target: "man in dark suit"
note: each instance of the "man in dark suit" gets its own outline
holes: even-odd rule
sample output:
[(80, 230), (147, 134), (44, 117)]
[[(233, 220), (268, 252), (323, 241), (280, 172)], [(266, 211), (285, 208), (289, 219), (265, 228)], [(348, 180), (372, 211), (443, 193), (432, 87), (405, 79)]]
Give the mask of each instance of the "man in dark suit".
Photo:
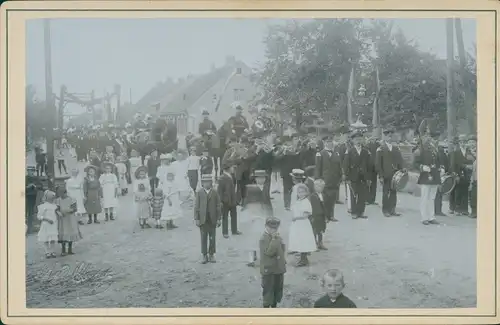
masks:
[(458, 139), (458, 147), (452, 153), (453, 157), (450, 157), (451, 163), (450, 170), (456, 176), (455, 199), (455, 212), (460, 215), (468, 215), (468, 190), (470, 182), (470, 178), (472, 173), (472, 166), (474, 161), (474, 157), (468, 146), (468, 137), (465, 135), (460, 135)]
[(332, 136), (328, 136), (323, 139), (325, 147), (325, 149), (316, 154), (316, 158), (315, 179), (322, 179), (325, 183), (325, 187), (323, 193), (327, 218), (333, 221), (338, 221), (334, 216), (334, 211), (335, 201), (337, 200), (339, 185), (342, 179), (342, 161), (339, 152), (335, 150), (334, 142)]
[(395, 210), (397, 202), (397, 193), (396, 189), (393, 189), (391, 185), (395, 172), (403, 169), (403, 158), (399, 148), (395, 145), (393, 140), (394, 130), (390, 128), (384, 130), (384, 143), (377, 149), (375, 158), (376, 164), (376, 169), (381, 182), (383, 184), (382, 205), (382, 211), (385, 217), (396, 216), (401, 216)]
[(280, 173), (283, 183), (283, 187), (284, 205), (286, 210), (290, 210), (291, 198), (291, 192), (294, 184), (291, 174), (292, 170), (300, 168), (301, 164), (298, 153), (294, 150), (293, 143), (292, 139), (288, 136), (281, 137), (281, 144), (278, 149), (274, 151), (275, 160), (275, 164), (279, 167)]
[[(437, 216), (446, 216), (442, 211), (442, 203), (443, 195), (439, 188), (436, 192), (436, 194), (434, 202), (434, 215)], [(447, 154), (445, 151), (443, 146), (438, 144), (438, 158), (445, 170), (445, 172), (449, 172), (449, 159)]]
[(369, 138), (366, 144), (366, 147), (370, 154), (369, 179), (371, 183), (370, 186), (367, 197), (367, 205), (373, 205), (377, 204), (376, 201), (377, 184), (376, 153), (380, 145), (380, 141), (376, 136)]
[(235, 182), (232, 174), (233, 172), (233, 166), (227, 163), (222, 166), (223, 172), (221, 176), (218, 181), (218, 186), (217, 191), (219, 196), (221, 200), (222, 220), (222, 231), (224, 238), (229, 238), (228, 229), (228, 216), (230, 213), (231, 219), (231, 231), (233, 235), (239, 235), (242, 233), (238, 231), (237, 218), (237, 206), (236, 193)]
[(363, 133), (355, 131), (351, 136), (353, 146), (347, 150), (343, 163), (343, 170), (345, 174), (344, 176), (348, 183), (353, 194), (351, 206), (351, 212), (353, 219), (362, 218), (368, 218), (364, 215), (366, 200), (366, 190), (370, 184), (368, 172), (370, 155), (366, 149), (362, 147)]
[[(344, 159), (347, 149), (350, 148), (349, 135), (349, 127), (347, 124), (343, 124), (337, 131), (338, 135), (338, 139), (337, 144), (334, 151), (338, 152), (342, 163)], [(339, 197), (340, 193), (340, 182), (337, 191), (337, 197), (336, 204), (343, 204), (345, 203), (341, 201)]]
[[(221, 226), (221, 208), (219, 195), (212, 187), (212, 175), (202, 175), (201, 180), (202, 188), (197, 191), (196, 196), (194, 210), (194, 217), (196, 225), (200, 228), (201, 238), (201, 250), (203, 258), (201, 262), (203, 264), (210, 262), (215, 264), (216, 242), (216, 228)], [(207, 247), (207, 240), (208, 242), (208, 250)]]

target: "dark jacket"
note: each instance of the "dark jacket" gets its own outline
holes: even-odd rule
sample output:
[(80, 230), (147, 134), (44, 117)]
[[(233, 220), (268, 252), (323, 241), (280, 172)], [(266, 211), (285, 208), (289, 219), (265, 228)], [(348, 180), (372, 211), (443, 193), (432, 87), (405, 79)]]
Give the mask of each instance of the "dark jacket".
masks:
[(360, 154), (358, 154), (356, 148), (352, 147), (347, 150), (343, 163), (343, 169), (347, 180), (354, 182), (370, 180), (368, 174), (370, 154), (365, 148), (361, 148)]
[(375, 158), (376, 164), (376, 169), (377, 173), (380, 177), (392, 179), (393, 176), (396, 171), (403, 169), (403, 158), (401, 153), (399, 149), (396, 145), (392, 145), (392, 150), (389, 150), (389, 147), (384, 143), (376, 150), (376, 154)]
[(233, 178), (229, 176), (225, 173), (220, 177), (218, 183), (217, 191), (222, 203), (226, 206), (231, 207), (235, 207), (237, 204), (235, 188)]
[(216, 190), (212, 188), (208, 195), (203, 187), (197, 191), (196, 195), (194, 211), (194, 219), (200, 221), (200, 225), (204, 225), (209, 219), (210, 225), (215, 227), (217, 222), (217, 221), (221, 220), (221, 208), (219, 196)]
[[(420, 172), (417, 184), (428, 185), (437, 185), (441, 184), (440, 169), (445, 167), (443, 163), (439, 159), (439, 157), (437, 149), (429, 147), (421, 147), (415, 151), (414, 156), (414, 165), (418, 168)], [(427, 166), (430, 167), (430, 172), (423, 171), (423, 166)]]
[(342, 160), (339, 152), (337, 151), (330, 152), (326, 150), (322, 150), (321, 152), (316, 153), (315, 174), (315, 179), (324, 179), (326, 187), (335, 187), (341, 182), (342, 174)]
[(260, 269), (261, 275), (278, 274), (282, 274), (286, 272), (286, 261), (284, 252), (285, 248), (282, 238), (278, 236), (273, 238), (274, 237), (266, 232), (261, 236), (259, 243), (260, 253)]
[(147, 161), (148, 177), (152, 178), (156, 177), (158, 168), (160, 166), (161, 162), (159, 158), (153, 159), (151, 158)]
[(311, 221), (312, 227), (315, 233), (324, 232), (326, 229), (327, 214), (326, 213), (323, 200), (321, 201), (317, 193), (313, 193), (310, 195), (310, 199), (312, 210)]

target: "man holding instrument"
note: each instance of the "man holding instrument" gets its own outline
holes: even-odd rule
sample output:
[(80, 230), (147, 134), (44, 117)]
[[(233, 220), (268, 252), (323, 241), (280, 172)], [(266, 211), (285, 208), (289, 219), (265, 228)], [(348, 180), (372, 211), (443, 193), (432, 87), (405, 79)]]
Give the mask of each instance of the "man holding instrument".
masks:
[(382, 211), (385, 217), (396, 216), (401, 216), (395, 211), (397, 203), (397, 193), (396, 189), (392, 188), (392, 180), (395, 173), (403, 168), (403, 157), (398, 147), (393, 144), (393, 139), (394, 131), (391, 127), (383, 131), (384, 137), (383, 143), (376, 151), (376, 170), (383, 187), (382, 202)]

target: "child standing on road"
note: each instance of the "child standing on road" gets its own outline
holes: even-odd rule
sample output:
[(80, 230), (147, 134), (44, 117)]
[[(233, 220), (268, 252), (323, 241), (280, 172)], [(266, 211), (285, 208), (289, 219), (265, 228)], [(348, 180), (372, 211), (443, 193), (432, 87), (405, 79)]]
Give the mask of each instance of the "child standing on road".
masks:
[(127, 172), (127, 168), (125, 162), (127, 157), (119, 156), (115, 165), (118, 175), (119, 186), (121, 191), (121, 195), (124, 196), (128, 193)]
[(58, 242), (61, 243), (61, 256), (70, 255), (74, 255), (72, 248), (74, 243), (82, 238), (78, 224), (78, 217), (75, 213), (77, 210), (77, 201), (73, 198), (68, 196), (67, 190), (65, 186), (61, 186), (56, 189), (58, 199), (56, 201), (60, 214), (58, 222), (58, 235), (59, 239)]
[(166, 175), (166, 179), (159, 185), (163, 190), (164, 195), (166, 204), (165, 208), (161, 211), (161, 219), (166, 221), (166, 225), (167, 229), (174, 229), (178, 227), (174, 224), (174, 220), (178, 219), (182, 215), (180, 196), (180, 192), (177, 184), (175, 181), (175, 175), (173, 171), (168, 171)]
[(325, 182), (321, 179), (314, 180), (314, 192), (310, 196), (310, 201), (312, 209), (311, 222), (312, 227), (313, 231), (315, 237), (318, 250), (328, 250), (323, 244), (323, 234), (326, 229), (327, 218), (324, 204), (323, 191), (325, 186)]
[(196, 190), (198, 186), (199, 173), (200, 169), (200, 157), (196, 155), (196, 148), (191, 146), (190, 151), (190, 155), (187, 159), (187, 174), (189, 181), (190, 186), (194, 193), (196, 193)]
[(161, 218), (165, 200), (165, 197), (162, 189), (160, 188), (156, 188), (154, 192), (154, 195), (151, 200), (151, 207), (152, 217), (156, 220), (156, 224), (155, 228), (160, 229), (164, 228), (161, 224)]
[(310, 201), (308, 199), (308, 187), (304, 184), (298, 184), (296, 187), (296, 201), (291, 205), (292, 215), (292, 221), (289, 232), (289, 251), (300, 253), (300, 259), (297, 265), (299, 267), (309, 265), (308, 257), (308, 253), (316, 251), (316, 242), (309, 218), (312, 213), (312, 209)]
[(135, 179), (133, 185), (133, 189), (135, 205), (136, 215), (139, 221), (141, 228), (149, 228), (151, 227), (147, 224), (147, 220), (150, 216), (150, 206), (149, 201), (151, 198), (151, 192), (149, 179), (147, 177), (147, 167), (143, 166), (139, 166), (135, 172)]
[(314, 308), (357, 308), (354, 302), (353, 302), (347, 297), (342, 294), (342, 292), (345, 287), (344, 277), (340, 271), (335, 269), (331, 269), (324, 273), (320, 281), (321, 287), (325, 293), (325, 295), (318, 299), (314, 304)]
[(68, 174), (67, 169), (65, 162), (67, 154), (66, 153), (67, 149), (62, 146), (64, 145), (59, 145), (58, 150), (57, 148), (56, 156), (59, 172), (61, 175), (62, 173), (62, 169), (64, 169), (65, 174)]
[(103, 163), (103, 167), (105, 172), (100, 176), (99, 181), (101, 185), (103, 198), (102, 202), (102, 206), (105, 212), (105, 221), (111, 220), (115, 220), (113, 215), (114, 209), (118, 207), (118, 191), (119, 187), (118, 180), (116, 176), (113, 172), (114, 164), (107, 161)]
[(44, 244), (45, 254), (46, 258), (55, 258), (54, 246), (58, 238), (58, 216), (56, 211), (58, 208), (54, 202), (56, 196), (54, 192), (50, 191), (46, 191), (42, 200), (44, 202), (38, 206), (37, 219), (41, 221), (41, 225), (38, 234), (38, 241)]
[(284, 252), (285, 248), (281, 237), (278, 232), (280, 221), (279, 219), (272, 217), (268, 217), (265, 223), (265, 232), (261, 237), (259, 243), (261, 264), (260, 269), (262, 281), (263, 308), (276, 308), (278, 303), (281, 302), (283, 294), (284, 275), (286, 271), (286, 261)]

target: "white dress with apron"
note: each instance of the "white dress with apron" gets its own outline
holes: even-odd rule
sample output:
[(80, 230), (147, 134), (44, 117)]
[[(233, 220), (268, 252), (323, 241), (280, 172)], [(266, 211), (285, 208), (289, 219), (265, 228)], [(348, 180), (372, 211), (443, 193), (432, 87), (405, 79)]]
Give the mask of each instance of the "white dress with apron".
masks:
[[(317, 248), (315, 238), (310, 221), (307, 218), (294, 221), (290, 224), (288, 251), (301, 253), (314, 252)], [(296, 200), (291, 206), (292, 217), (302, 217), (306, 211), (310, 215), (312, 212), (312, 207), (308, 197), (300, 200)]]
[(114, 208), (118, 207), (118, 199), (116, 195), (116, 191), (119, 187), (118, 181), (116, 175), (112, 173), (105, 173), (100, 176), (99, 181), (101, 185), (102, 189), (103, 196), (102, 205), (103, 208)]
[(68, 179), (67, 178), (66, 183), (67, 195), (75, 200), (76, 200), (77, 206), (77, 213), (84, 214), (86, 213), (84, 202), (83, 183), (83, 179), (79, 178), (74, 178), (72, 177)]
[(171, 182), (167, 181), (160, 184), (163, 191), (163, 194), (167, 197), (164, 202), (164, 204), (161, 215), (161, 220), (174, 220), (179, 218), (182, 216), (181, 203), (179, 195), (179, 191), (177, 183), (175, 181)]

